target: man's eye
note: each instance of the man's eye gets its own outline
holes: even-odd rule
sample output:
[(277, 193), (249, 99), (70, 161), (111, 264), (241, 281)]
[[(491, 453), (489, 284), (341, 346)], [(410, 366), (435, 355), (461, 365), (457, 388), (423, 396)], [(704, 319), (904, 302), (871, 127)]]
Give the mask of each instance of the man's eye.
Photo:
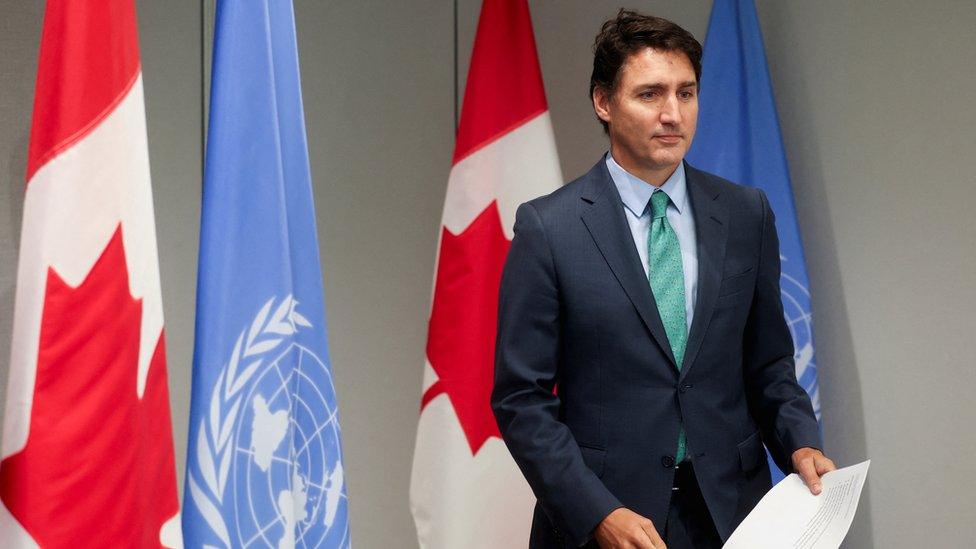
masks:
[(657, 96), (657, 93), (653, 91), (647, 91), (640, 93), (640, 97), (643, 99), (652, 99)]
[(690, 91), (683, 91), (679, 93), (679, 96), (684, 99), (690, 99), (694, 97), (694, 93)]

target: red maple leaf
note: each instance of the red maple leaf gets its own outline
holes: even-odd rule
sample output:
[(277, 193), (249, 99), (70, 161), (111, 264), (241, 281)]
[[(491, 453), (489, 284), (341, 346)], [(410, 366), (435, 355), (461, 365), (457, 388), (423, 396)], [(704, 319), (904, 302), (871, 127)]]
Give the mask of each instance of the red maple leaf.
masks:
[(499, 284), (504, 263), (510, 244), (503, 231), (497, 205), (494, 201), (457, 237), (443, 229), (427, 345), (427, 356), (439, 379), (427, 390), (422, 399), (422, 408), (440, 393), (448, 396), (474, 455), (490, 436), (501, 437), (490, 406), (490, 395), (492, 388)]
[(165, 363), (164, 337), (161, 332), (150, 365), (143, 398), (137, 398), (137, 370), (142, 302), (131, 297), (120, 226), (81, 285), (73, 289), (52, 269), (48, 270), (29, 434), (25, 448), (0, 463), (0, 499), (41, 547), (103, 546), (108, 547), (159, 547), (160, 527), (178, 511), (174, 458)]

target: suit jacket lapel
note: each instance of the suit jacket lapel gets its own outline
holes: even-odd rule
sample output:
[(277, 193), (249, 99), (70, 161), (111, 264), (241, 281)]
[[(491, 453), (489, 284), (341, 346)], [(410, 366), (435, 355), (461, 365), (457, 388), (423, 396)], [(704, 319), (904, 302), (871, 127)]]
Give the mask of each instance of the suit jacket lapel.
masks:
[(729, 218), (728, 207), (721, 195), (721, 191), (713, 185), (697, 170), (686, 164), (686, 183), (695, 219), (698, 260), (698, 290), (693, 321), (687, 342), (683, 365), (679, 379), (684, 379), (695, 360), (711, 318), (721, 282), (728, 232)]
[(581, 215), (582, 220), (611, 269), (636, 309), (641, 319), (672, 364), (676, 363), (648, 281), (634, 243), (632, 234), (626, 221), (622, 202), (602, 159), (587, 175), (588, 183), (581, 195), (582, 200), (588, 204)]

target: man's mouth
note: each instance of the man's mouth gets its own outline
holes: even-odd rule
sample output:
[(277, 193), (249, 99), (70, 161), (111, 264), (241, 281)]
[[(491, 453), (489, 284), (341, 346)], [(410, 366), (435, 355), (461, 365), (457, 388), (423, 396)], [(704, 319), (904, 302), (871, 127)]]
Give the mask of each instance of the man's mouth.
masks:
[(674, 144), (678, 143), (682, 140), (682, 136), (679, 134), (661, 134), (653, 136), (654, 138), (665, 143)]

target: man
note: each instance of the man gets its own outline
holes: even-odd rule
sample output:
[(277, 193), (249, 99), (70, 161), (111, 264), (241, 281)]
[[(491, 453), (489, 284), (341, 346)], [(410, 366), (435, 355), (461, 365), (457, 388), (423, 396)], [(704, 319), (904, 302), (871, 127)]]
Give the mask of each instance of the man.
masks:
[(548, 196), (523, 204), (516, 213), (515, 234), (501, 281), (495, 383), (491, 402), (504, 439), (538, 499), (530, 540), (531, 548), (592, 546), (654, 548), (719, 547), (772, 485), (762, 445), (766, 444), (780, 468), (798, 472), (814, 494), (820, 493), (820, 475), (835, 468), (821, 452), (822, 442), (809, 398), (795, 380), (792, 340), (783, 316), (778, 243), (773, 215), (763, 193), (694, 169), (683, 162), (696, 128), (701, 47), (691, 34), (669, 21), (622, 9), (597, 35), (590, 88), (593, 107), (610, 138), (610, 151), (588, 173)]

